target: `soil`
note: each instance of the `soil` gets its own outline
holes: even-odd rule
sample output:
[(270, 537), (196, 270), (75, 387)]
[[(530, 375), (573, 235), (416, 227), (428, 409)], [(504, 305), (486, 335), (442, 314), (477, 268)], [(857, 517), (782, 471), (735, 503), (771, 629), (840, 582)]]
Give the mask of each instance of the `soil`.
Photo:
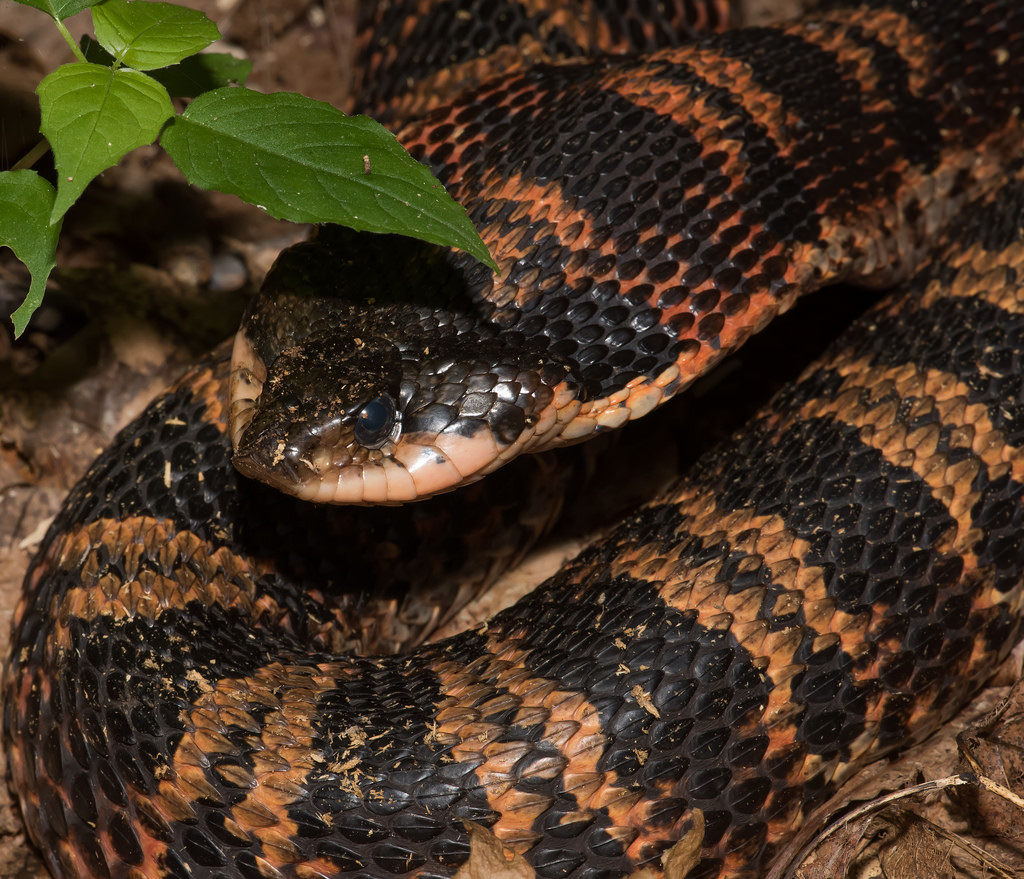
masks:
[[(308, 234), (308, 228), (279, 222), (231, 197), (188, 188), (168, 158), (154, 148), (142, 148), (97, 180), (68, 215), (48, 299), (23, 338), (14, 342), (7, 321), (0, 328), (0, 655), (6, 655), (9, 622), (30, 557), (68, 490), (109, 440), (191, 361), (233, 332), (242, 308), (279, 252)], [(770, 349), (751, 344), (748, 353), (701, 385), (671, 412), (640, 426), (613, 452), (613, 471), (639, 454), (660, 464), (648, 469), (644, 480), (607, 480), (627, 487), (608, 491), (600, 484), (577, 509), (558, 539), (550, 541), (477, 607), (460, 615), (459, 627), (482, 617), (542, 579), (586, 539), (587, 530), (633, 502), (716, 438), (725, 435), (803, 361), (796, 340), (814, 335), (821, 346), (867, 299), (852, 297), (839, 310), (823, 300), (798, 318), (786, 316)], [(224, 35), (223, 48), (251, 59), (255, 65), (248, 85), (263, 91), (289, 89), (342, 106), (348, 89), (355, 0), (200, 0), (190, 3), (214, 18)], [(0, 168), (7, 168), (36, 142), (38, 121), (34, 89), (44, 74), (71, 56), (47, 17), (33, 9), (0, 0)], [(938, 740), (874, 771), (855, 796), (861, 799), (926, 778), (940, 778), (959, 771), (953, 736), (1005, 691), (993, 690)], [(21, 820), (4, 784), (0, 783), (0, 878), (39, 879), (47, 875), (35, 850), (25, 841)], [(6, 248), (0, 252), (0, 317), (10, 314), (27, 290), (28, 273)], [(939, 793), (926, 802), (921, 813), (946, 833), (967, 833), (963, 804)], [(914, 873), (913, 861), (879, 854), (878, 842), (858, 874), (902, 876), (944, 875), (929, 861), (918, 859), (930, 872)], [(1024, 868), (1020, 842), (1003, 836), (969, 837), (1009, 865)], [(790, 13), (796, 2), (751, 2), (747, 11), (750, 22)], [(914, 823), (912, 844), (948, 837)], [(894, 820), (883, 836), (899, 848), (903, 825)], [(87, 15), (70, 21), (73, 34), (86, 27)], [(741, 397), (744, 405), (723, 407), (715, 400)], [(769, 356), (779, 368), (766, 377), (762, 365)], [(1008, 668), (1000, 682), (1006, 686), (1017, 676)], [(823, 863), (821, 849), (805, 871)], [(865, 843), (863, 833), (846, 846)]]

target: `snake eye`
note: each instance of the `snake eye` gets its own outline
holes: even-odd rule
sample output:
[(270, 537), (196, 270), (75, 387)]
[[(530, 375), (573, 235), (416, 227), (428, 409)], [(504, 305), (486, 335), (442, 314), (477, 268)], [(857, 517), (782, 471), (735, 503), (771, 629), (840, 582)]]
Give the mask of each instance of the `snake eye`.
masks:
[(360, 445), (370, 448), (379, 448), (391, 437), (394, 430), (397, 418), (397, 414), (394, 401), (390, 395), (385, 393), (367, 403), (357, 414), (354, 429), (354, 438)]

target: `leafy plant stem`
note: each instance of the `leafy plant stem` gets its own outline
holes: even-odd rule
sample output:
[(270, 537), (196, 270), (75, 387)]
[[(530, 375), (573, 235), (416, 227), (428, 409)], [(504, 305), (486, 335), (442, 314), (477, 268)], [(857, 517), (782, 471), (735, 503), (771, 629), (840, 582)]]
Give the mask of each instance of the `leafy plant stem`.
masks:
[(66, 27), (63, 21), (58, 18), (53, 18), (58, 29), (70, 48), (76, 59), (80, 62), (86, 63), (86, 58), (83, 52)]
[[(0, 171), (0, 249), (9, 247), (30, 271), (29, 294), (11, 317), (17, 338), (41, 301), (47, 278), (54, 267), (62, 217), (93, 179), (138, 147), (159, 141), (191, 184), (235, 194), (276, 217), (297, 222), (337, 222), (361, 231), (410, 235), (438, 245), (459, 247), (498, 270), (464, 210), (455, 203), (426, 168), (406, 153), (392, 134), (365, 116), (348, 117), (329, 105), (290, 92), (264, 95), (240, 86), (252, 66), (222, 53), (203, 53), (221, 34), (203, 12), (160, 0), (14, 0), (50, 16), (78, 62), (62, 64), (45, 76), (36, 90), (40, 103), (40, 132), (45, 139), (30, 149), (10, 171)], [(77, 44), (64, 21), (91, 9), (94, 35)], [(53, 150), (57, 189), (31, 168), (48, 148)], [(193, 99), (181, 114), (175, 115), (172, 96)]]
[(12, 166), (11, 170), (16, 170), (29, 169), (44, 155), (48, 152), (50, 148), (49, 144), (45, 139), (41, 139), (23, 156)]

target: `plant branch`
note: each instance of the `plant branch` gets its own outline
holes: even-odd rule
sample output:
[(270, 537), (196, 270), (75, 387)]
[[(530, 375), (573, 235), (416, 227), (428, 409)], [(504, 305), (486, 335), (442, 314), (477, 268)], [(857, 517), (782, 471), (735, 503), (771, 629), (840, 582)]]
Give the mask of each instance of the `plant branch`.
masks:
[(19, 170), (31, 168), (49, 149), (49, 144), (45, 139), (41, 139), (23, 156), (12, 166), (11, 170)]
[(62, 20), (58, 18), (54, 18), (55, 24), (69, 46), (76, 59), (82, 63), (86, 63), (87, 59), (75, 40), (67, 29)]

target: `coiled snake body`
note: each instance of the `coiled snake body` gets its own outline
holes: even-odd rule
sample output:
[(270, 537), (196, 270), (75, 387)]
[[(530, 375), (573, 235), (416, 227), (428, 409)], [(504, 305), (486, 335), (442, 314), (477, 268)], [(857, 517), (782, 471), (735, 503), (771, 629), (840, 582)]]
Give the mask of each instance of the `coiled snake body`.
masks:
[[(496, 331), (474, 330), (495, 352), (537, 316), (541, 337), (510, 379), (507, 361), (494, 374), (525, 389), (527, 360), (541, 361), (543, 400), (572, 399), (571, 430), (653, 405), (803, 292), (837, 276), (884, 283), (907, 275), (950, 217), (973, 201), (935, 260), (857, 325), (749, 426), (525, 599), (475, 630), (400, 656), (358, 657), (339, 653), (332, 605), (250, 551), (263, 509), (229, 467), (222, 356), (200, 365), (126, 430), (73, 492), (28, 575), (5, 676), (5, 727), (14, 779), (30, 831), (57, 876), (188, 877), (451, 875), (469, 856), (467, 820), (488, 826), (545, 877), (620, 875), (650, 865), (691, 829), (704, 827), (697, 876), (757, 876), (806, 812), (866, 761), (924, 737), (969, 697), (1019, 637), (1024, 603), (1022, 377), (1024, 342), (1024, 190), (1012, 165), (1024, 92), (1024, 13), (1013, 0), (829, 3), (817, 17), (787, 28), (744, 31), (638, 62), (587, 64), (509, 78), (410, 132), (410, 142), (479, 196), (472, 207), (504, 271), (494, 283), (460, 257), (429, 260), (421, 275), (469, 278), (447, 307), (486, 300)], [(336, 270), (340, 244), (333, 239), (287, 256), (268, 284), (302, 308), (322, 273)], [(390, 326), (435, 327), (442, 349), (461, 319), (425, 319), (423, 305), (405, 306), (387, 283), (402, 250), (364, 248), (394, 315)], [(536, 133), (537, 155), (524, 151), (513, 124), (553, 106), (549, 82), (588, 112)], [(268, 343), (250, 326), (241, 347), (246, 369), (266, 358), (266, 385), (278, 388)], [(348, 333), (352, 295), (343, 290), (326, 312)], [(312, 319), (308, 334), (320, 351), (345, 347)], [(310, 357), (288, 349), (289, 375), (313, 371)], [(591, 135), (612, 149), (574, 163)], [(503, 166), (482, 142), (506, 141)], [(572, 347), (600, 350), (570, 365)], [(256, 308), (256, 329), (280, 330)], [(396, 342), (403, 365), (417, 346)], [(543, 405), (522, 423), (545, 424)], [(625, 311), (622, 334), (607, 320)], [(592, 199), (578, 215), (564, 204)], [(419, 416), (403, 413), (403, 435)], [(572, 126), (595, 119), (589, 136)], [(627, 172), (634, 188), (611, 184)]]

